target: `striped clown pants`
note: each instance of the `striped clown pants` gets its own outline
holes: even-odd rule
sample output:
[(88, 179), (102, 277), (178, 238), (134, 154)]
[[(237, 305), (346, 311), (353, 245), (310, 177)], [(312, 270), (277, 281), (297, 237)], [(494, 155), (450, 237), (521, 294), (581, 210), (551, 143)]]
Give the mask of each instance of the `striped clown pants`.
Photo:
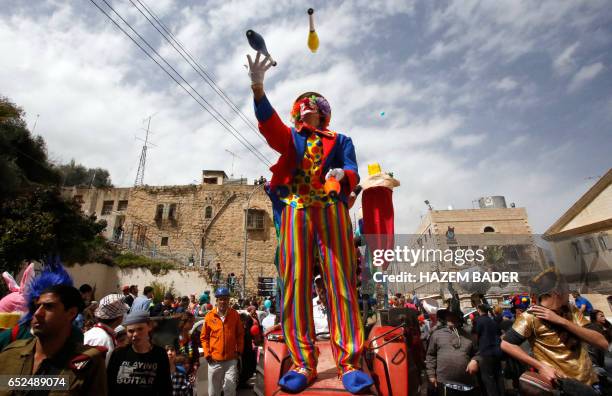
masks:
[(283, 334), (295, 367), (315, 369), (317, 364), (317, 358), (313, 341), (315, 337), (315, 329), (313, 319), (313, 271), (315, 263), (315, 249), (318, 249), (321, 262), (322, 277), (327, 290), (329, 326), (333, 352), (339, 369), (342, 373), (360, 368), (360, 358), (364, 348), (364, 330), (359, 311), (356, 282), (356, 260), (352, 237), (352, 231), (349, 213), (345, 203), (339, 202), (323, 208), (311, 207), (299, 209), (287, 206), (282, 211), (279, 242), (279, 271), (284, 285), (281, 304), (281, 315)]

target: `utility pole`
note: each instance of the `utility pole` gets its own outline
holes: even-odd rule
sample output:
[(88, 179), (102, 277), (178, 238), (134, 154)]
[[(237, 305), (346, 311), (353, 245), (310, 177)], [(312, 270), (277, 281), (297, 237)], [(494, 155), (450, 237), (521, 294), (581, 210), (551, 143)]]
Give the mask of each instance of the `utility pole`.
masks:
[(247, 227), (248, 215), (250, 204), (251, 199), (258, 189), (264, 186), (266, 184), (262, 183), (262, 184), (255, 185), (248, 198), (244, 214), (244, 236), (243, 241), (244, 239), (243, 256), (243, 268), (242, 291), (242, 298), (245, 298), (246, 294), (245, 293), (246, 288), (247, 268), (247, 252), (248, 232)]

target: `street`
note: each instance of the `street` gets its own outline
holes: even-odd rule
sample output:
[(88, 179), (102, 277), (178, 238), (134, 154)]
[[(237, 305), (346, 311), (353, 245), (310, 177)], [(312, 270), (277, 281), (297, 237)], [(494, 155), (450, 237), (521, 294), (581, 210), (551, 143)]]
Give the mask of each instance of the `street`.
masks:
[[(200, 367), (198, 371), (197, 386), (197, 396), (208, 396), (208, 383), (207, 379), (208, 365), (205, 359), (201, 358), (200, 361)], [(239, 389), (236, 396), (250, 396), (254, 395), (253, 389)]]

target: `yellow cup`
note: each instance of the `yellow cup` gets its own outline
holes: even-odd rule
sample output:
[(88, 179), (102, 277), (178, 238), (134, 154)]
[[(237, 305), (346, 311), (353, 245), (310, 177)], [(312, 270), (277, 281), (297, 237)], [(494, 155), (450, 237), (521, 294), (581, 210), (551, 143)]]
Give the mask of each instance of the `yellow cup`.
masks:
[(368, 174), (371, 176), (381, 173), (381, 168), (379, 163), (371, 163), (373, 164), (368, 164)]

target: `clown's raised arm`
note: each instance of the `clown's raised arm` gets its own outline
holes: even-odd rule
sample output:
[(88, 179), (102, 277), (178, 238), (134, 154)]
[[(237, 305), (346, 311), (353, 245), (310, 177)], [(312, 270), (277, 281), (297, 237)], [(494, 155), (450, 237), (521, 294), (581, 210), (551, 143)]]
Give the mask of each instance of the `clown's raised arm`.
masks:
[(253, 91), (254, 99), (255, 111), (259, 124), (259, 128), (270, 147), (281, 154), (286, 151), (291, 139), (290, 128), (285, 125), (272, 107), (265, 95), (263, 82), (265, 73), (272, 65), (271, 59), (267, 57), (260, 61), (261, 53), (258, 51), (254, 62), (249, 54), (247, 56), (249, 67), (249, 75), (251, 78), (251, 87)]
[(331, 115), (331, 107), (325, 98), (314, 92), (307, 92), (299, 96), (293, 106), (291, 114), (295, 124), (294, 128), (287, 126), (281, 119), (270, 103), (264, 91), (264, 74), (271, 66), (271, 60), (267, 57), (260, 61), (261, 56), (258, 52), (254, 62), (248, 54), (249, 72), (254, 98), (254, 107), (260, 131), (271, 148), (281, 154), (279, 161), (270, 169), (273, 173), (272, 186), (290, 183), (293, 170), (300, 165), (297, 157), (301, 158), (305, 150), (306, 138), (302, 131), (304, 127), (309, 130), (314, 131), (328, 138), (323, 140), (322, 155), (324, 159), (322, 176), (326, 179), (333, 176), (342, 184), (341, 199), (345, 202), (350, 193), (359, 182), (357, 162), (353, 142), (348, 136), (331, 131), (327, 129)]

